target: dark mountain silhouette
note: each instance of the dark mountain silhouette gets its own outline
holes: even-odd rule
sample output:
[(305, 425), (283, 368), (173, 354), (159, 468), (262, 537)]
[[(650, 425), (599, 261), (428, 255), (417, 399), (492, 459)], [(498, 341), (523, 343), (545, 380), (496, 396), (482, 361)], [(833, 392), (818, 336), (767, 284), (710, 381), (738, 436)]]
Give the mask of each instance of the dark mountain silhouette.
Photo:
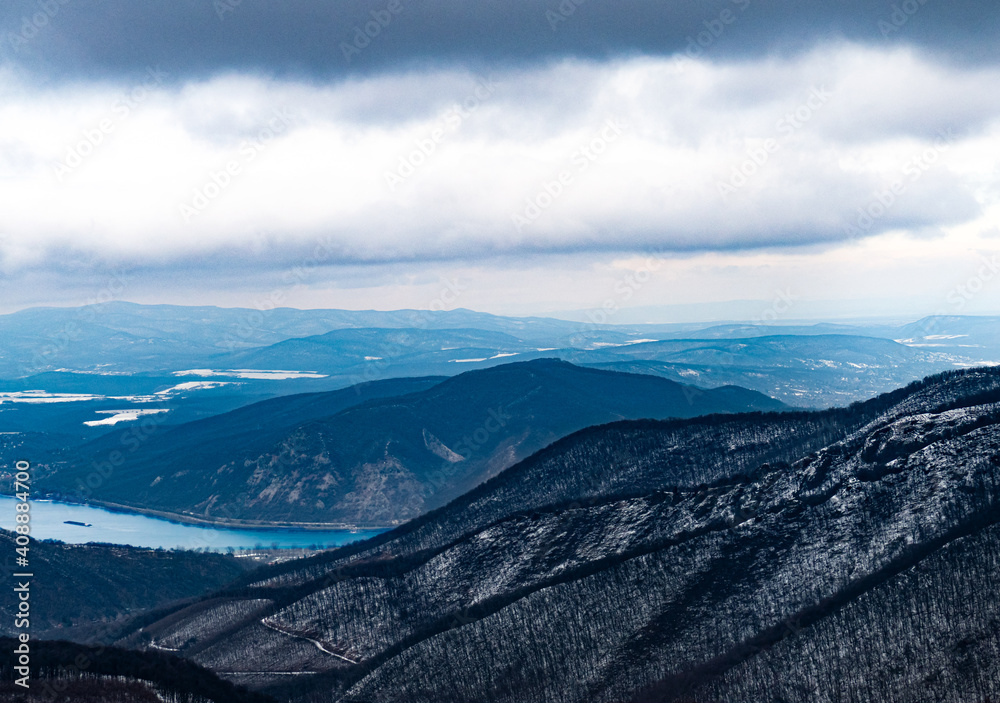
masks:
[[(140, 652), (102, 646), (92, 646), (62, 641), (34, 641), (30, 643), (32, 667), (27, 689), (14, 683), (22, 674), (14, 670), (15, 662), (13, 657), (0, 658), (0, 699), (8, 703), (49, 703), (56, 701), (79, 703), (276, 703), (273, 698), (234, 686), (204, 668), (166, 652)], [(0, 638), (0, 647), (12, 653), (21, 643), (11, 638)]]
[[(123, 617), (179, 600), (193, 598), (222, 587), (244, 572), (247, 567), (242, 559), (217, 554), (162, 550), (103, 544), (72, 545), (59, 542), (33, 540), (30, 546), (31, 579), (36, 587), (31, 590), (32, 615), (30, 631), (33, 637), (85, 637), (102, 631)], [(0, 549), (3, 555), (2, 574), (8, 584), (14, 580), (11, 574), (25, 571), (15, 566), (15, 533), (0, 529)], [(14, 617), (0, 621), (0, 635), (15, 636)], [(16, 608), (16, 595), (9, 589), (2, 602), (13, 612)]]
[[(373, 540), (303, 560), (269, 567), (201, 603), (142, 618), (122, 645), (169, 648), (239, 683), (294, 701), (730, 701), (986, 701), (1000, 694), (1000, 605), (993, 587), (1000, 575), (1000, 370), (978, 370), (941, 375), (849, 408), (828, 411), (714, 416), (672, 421), (625, 421), (581, 430), (550, 445), (453, 502)], [(318, 672), (290, 680), (287, 671)]]
[(809, 408), (837, 407), (900, 387), (916, 379), (954, 367), (954, 359), (930, 350), (912, 348), (892, 340), (848, 334), (802, 334), (747, 337), (743, 338), (678, 340), (647, 343), (587, 352), (585, 357), (566, 355), (571, 361), (613, 370), (653, 374), (702, 386), (735, 385), (754, 389), (794, 406)]
[[(345, 523), (373, 526), (395, 524), (439, 506), (560, 437), (587, 426), (622, 419), (681, 417), (784, 407), (779, 403), (756, 392), (731, 387), (703, 390), (655, 377), (582, 368), (556, 360), (539, 360), (466, 373), (439, 383), (420, 379), (367, 386), (359, 392), (370, 397), (394, 390), (421, 388), (417, 392), (356, 403), (358, 391), (349, 389), (330, 394), (276, 399), (180, 427), (122, 450), (115, 435), (73, 451), (71, 456), (36, 468), (36, 484), (42, 490), (103, 502), (222, 520)], [(117, 450), (119, 466), (107, 466)]]

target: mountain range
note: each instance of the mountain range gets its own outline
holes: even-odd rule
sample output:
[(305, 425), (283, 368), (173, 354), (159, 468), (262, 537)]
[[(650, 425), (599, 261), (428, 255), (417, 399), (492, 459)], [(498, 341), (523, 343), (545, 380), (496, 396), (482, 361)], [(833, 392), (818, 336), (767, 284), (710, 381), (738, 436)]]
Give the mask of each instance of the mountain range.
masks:
[[(226, 555), (178, 550), (157, 550), (107, 544), (70, 545), (57, 542), (36, 540), (31, 543), (30, 552), (31, 571), (35, 582), (44, 586), (33, 590), (31, 601), (33, 614), (30, 631), (34, 637), (58, 638), (72, 632), (74, 638), (87, 638), (112, 627), (121, 620), (137, 613), (203, 595), (227, 585), (250, 567), (245, 560)], [(24, 571), (15, 565), (15, 533), (0, 529), (0, 547), (5, 555), (2, 568), (5, 581), (12, 582), (14, 573)], [(0, 622), (0, 636), (17, 636), (13, 617)], [(15, 594), (11, 592), (4, 596), (4, 605), (12, 611), (16, 608)]]
[(993, 592), (1000, 570), (1000, 370), (946, 373), (846, 408), (817, 412), (752, 413), (663, 421), (623, 421), (581, 430), (553, 443), (442, 507), (367, 542), (254, 572), (206, 600), (138, 618), (117, 642), (121, 646), (169, 649), (237, 683), (288, 701), (757, 701), (987, 701), (1000, 695), (1000, 605)]
[(436, 508), (561, 437), (588, 426), (626, 419), (683, 417), (785, 408), (781, 403), (756, 392), (734, 387), (702, 389), (657, 377), (583, 368), (556, 359), (541, 359), (467, 372), (448, 379), (433, 378), (378, 382), (326, 393), (276, 398), (207, 419), (158, 430), (140, 440), (126, 432), (108, 434), (80, 446), (58, 450), (34, 459), (36, 488), (52, 495), (205, 519), (287, 523), (343, 523), (367, 526), (391, 526)]
[(985, 363), (1000, 363), (1000, 317), (936, 316), (913, 322), (883, 321), (747, 324), (593, 324), (546, 318), (510, 318), (465, 310), (435, 311), (359, 311), (150, 306), (115, 301), (77, 308), (37, 308), (0, 316), (0, 404), (10, 405), (3, 393), (32, 390), (117, 396), (164, 391), (183, 383), (212, 381), (226, 386), (172, 391), (178, 422), (227, 411), (266, 397), (341, 388), (367, 381), (407, 376), (450, 375), (519, 360), (554, 357), (590, 367), (623, 364), (701, 386), (740, 384), (798, 407), (828, 407), (863, 399), (936, 372)]

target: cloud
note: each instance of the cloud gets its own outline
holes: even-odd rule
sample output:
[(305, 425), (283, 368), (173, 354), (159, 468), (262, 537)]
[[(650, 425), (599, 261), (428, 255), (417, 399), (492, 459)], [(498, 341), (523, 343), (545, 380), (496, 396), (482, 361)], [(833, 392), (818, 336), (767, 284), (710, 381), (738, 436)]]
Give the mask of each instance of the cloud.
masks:
[(931, 1), (806, 3), (795, 0), (706, 0), (696, 3), (673, 0), (617, 0), (613, 3), (590, 0), (509, 0), (505, 2), (386, 0), (346, 0), (322, 4), (309, 0), (154, 0), (138, 3), (122, 0), (9, 0), (0, 7), (0, 52), (6, 63), (35, 74), (36, 80), (59, 81), (99, 77), (121, 80), (143, 72), (147, 66), (160, 65), (178, 81), (201, 79), (223, 72), (255, 72), (278, 77), (325, 80), (419, 67), (462, 67), (477, 71), (571, 58), (602, 60), (638, 55), (666, 56), (685, 51), (722, 60), (747, 59), (806, 51), (833, 38), (885, 47), (910, 43), (962, 62), (996, 62), (994, 29), (1000, 22), (1000, 5), (972, 0)]
[[(0, 271), (7, 273), (57, 266), (189, 266), (192, 259), (224, 266), (283, 267), (321, 251), (324, 263), (467, 260), (544, 252), (737, 250), (862, 238), (897, 229), (923, 233), (977, 218), (997, 184), (994, 165), (1000, 145), (1000, 69), (949, 64), (916, 50), (835, 43), (818, 48), (793, 62), (775, 59), (715, 61), (643, 56), (607, 62), (572, 60), (481, 74), (455, 69), (387, 73), (329, 83), (272, 79), (241, 73), (171, 83), (155, 66), (134, 82), (84, 82), (39, 88), (7, 74), (0, 78), (0, 180), (4, 221), (0, 229)], [(253, 247), (263, 233), (282, 242), (278, 251)], [(949, 98), (942, 108), (930, 99), (926, 86)]]

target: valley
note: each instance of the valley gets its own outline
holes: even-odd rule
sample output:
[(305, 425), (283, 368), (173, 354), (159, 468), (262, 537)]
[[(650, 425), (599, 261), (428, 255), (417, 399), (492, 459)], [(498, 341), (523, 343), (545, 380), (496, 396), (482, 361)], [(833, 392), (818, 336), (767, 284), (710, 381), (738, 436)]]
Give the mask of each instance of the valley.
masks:
[[(45, 658), (75, 657), (88, 646), (110, 652), (87, 679), (54, 667), (47, 676), (87, 696), (302, 703), (495, 701), (504, 703), (620, 701), (860, 700), (877, 689), (878, 700), (965, 702), (1000, 695), (998, 617), (989, 585), (995, 577), (1000, 455), (1000, 370), (909, 330), (911, 345), (853, 330), (789, 326), (781, 336), (739, 326), (654, 331), (590, 331), (577, 347), (548, 347), (560, 325), (537, 320), (531, 350), (513, 351), (527, 336), (510, 321), (489, 319), (490, 329), (345, 329), (242, 350), (226, 361), (188, 356), (184, 370), (59, 371), (5, 380), (0, 453), (6, 466), (30, 456), (38, 533), (33, 543), (40, 583), (59, 583), (32, 605), (45, 615), (39, 629)], [(351, 353), (394, 360), (379, 370), (416, 375), (347, 382)], [(129, 510), (200, 526), (131, 527)], [(968, 328), (989, 358), (993, 342), (972, 320), (950, 320), (951, 329)], [(96, 542), (141, 539), (132, 529), (148, 529), (163, 550)], [(79, 545), (41, 540), (51, 505), (55, 527)], [(170, 530), (207, 529), (215, 534), (167, 542)], [(299, 537), (265, 537), (278, 528), (310, 528)], [(100, 531), (119, 520), (120, 532)]]
[[(840, 676), (860, 687), (883, 665), (868, 632), (850, 624), (873, 598), (887, 604), (874, 621), (886, 629), (914, 627), (902, 614), (914, 598), (929, 609), (933, 623), (956, 607), (976, 612), (967, 633), (948, 632), (950, 643), (970, 636), (965, 662), (935, 653), (951, 651), (907, 638), (894, 678), (883, 681), (886, 700), (966, 700), (977, 691), (995, 694), (996, 603), (988, 597), (997, 513), (1000, 376), (993, 371), (938, 377), (847, 410), (664, 422), (623, 422), (583, 431), (556, 443), (449, 505), (367, 543), (254, 573), (208, 616), (200, 608), (181, 609), (121, 641), (133, 647), (164, 643), (231, 679), (290, 700), (416, 700), (505, 700), (725, 700), (733, 692), (772, 700), (775, 681), (793, 697), (802, 677), (796, 655), (826, 628), (849, 628), (837, 638), (851, 653), (826, 659), (820, 676)], [(958, 560), (963, 563), (962, 578), (979, 596), (964, 602), (936, 575)], [(314, 673), (292, 684), (268, 669)], [(816, 684), (813, 699), (832, 700), (834, 688)], [(956, 666), (970, 667), (955, 686)], [(853, 660), (857, 670), (836, 669)]]
[(668, 1), (270, 0), (5, 0), (0, 3), (0, 566), (0, 703), (1000, 703), (1000, 3), (979, 0), (804, 3), (791, 0)]

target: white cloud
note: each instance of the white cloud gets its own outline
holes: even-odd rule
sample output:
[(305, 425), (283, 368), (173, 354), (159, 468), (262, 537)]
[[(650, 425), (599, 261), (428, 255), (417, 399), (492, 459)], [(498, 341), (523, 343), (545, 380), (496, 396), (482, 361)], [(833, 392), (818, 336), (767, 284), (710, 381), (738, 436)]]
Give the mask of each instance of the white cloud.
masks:
[[(899, 180), (906, 188), (862, 235), (897, 229), (925, 232), (977, 218), (996, 190), (1000, 135), (1000, 71), (949, 65), (907, 49), (884, 50), (837, 44), (787, 62), (775, 59), (728, 63), (639, 58), (607, 64), (570, 62), (501, 73), (485, 78), (454, 71), (381, 76), (330, 85), (286, 82), (232, 74), (174, 86), (154, 82), (136, 99), (137, 86), (87, 84), (50, 91), (21, 84), (11, 75), (0, 77), (0, 209), (0, 269), (8, 274), (58, 261), (167, 265), (200, 257), (257, 256), (249, 245), (262, 230), (275, 234), (289, 251), (309, 251), (318, 237), (332, 242), (329, 262), (433, 258), (478, 259), (505, 252), (612, 248), (733, 249), (837, 240), (879, 193)], [(733, 168), (756, 172), (723, 198), (719, 183), (734, 185)], [(955, 140), (934, 151), (935, 132), (954, 129)], [(72, 152), (88, 152), (76, 167), (54, 171)], [(903, 171), (928, 154), (935, 157), (916, 177)], [(600, 142), (608, 119), (621, 126), (621, 134)], [(562, 172), (569, 175), (556, 196), (545, 193)], [(518, 230), (511, 216), (533, 214), (538, 217)], [(580, 154), (589, 143), (603, 151), (592, 159)]]

